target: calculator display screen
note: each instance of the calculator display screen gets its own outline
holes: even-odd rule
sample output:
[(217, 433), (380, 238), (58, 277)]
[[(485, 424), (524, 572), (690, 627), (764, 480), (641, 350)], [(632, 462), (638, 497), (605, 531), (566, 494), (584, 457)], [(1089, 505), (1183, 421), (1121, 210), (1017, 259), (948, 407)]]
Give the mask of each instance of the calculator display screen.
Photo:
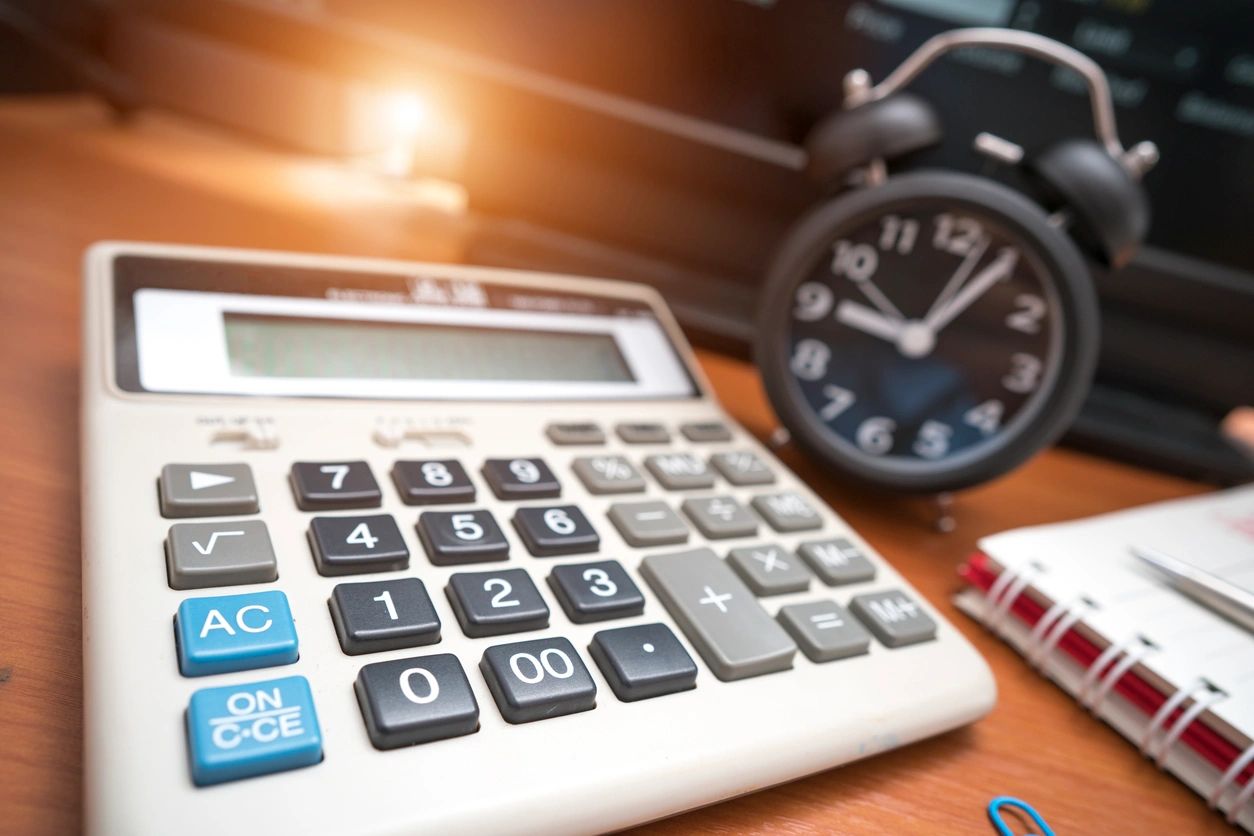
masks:
[(636, 381), (614, 337), (608, 334), (477, 327), (246, 314), (226, 311), (223, 316), (227, 352), (231, 373), (238, 376), (292, 378), (337, 378), (506, 381), (591, 381), (628, 383)]
[(700, 395), (692, 375), (655, 310), (643, 299), (580, 293), (578, 284), (562, 281), (560, 290), (509, 275), (436, 268), (424, 275), (267, 263), (235, 263), (127, 255), (114, 260), (114, 337), (116, 381), (125, 391), (194, 394), (437, 400), (617, 400), (686, 398)]

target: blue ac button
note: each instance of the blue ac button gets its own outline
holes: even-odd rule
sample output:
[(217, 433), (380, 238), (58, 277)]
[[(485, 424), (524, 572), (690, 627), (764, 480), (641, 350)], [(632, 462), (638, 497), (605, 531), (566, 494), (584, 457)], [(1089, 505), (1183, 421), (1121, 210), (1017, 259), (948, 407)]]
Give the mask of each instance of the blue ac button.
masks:
[(192, 775), (195, 784), (203, 786), (312, 765), (323, 759), (320, 730), (308, 681), (300, 675), (255, 683), (203, 689), (192, 694), (186, 716)]
[(283, 592), (271, 590), (237, 595), (191, 598), (183, 601), (176, 614), (176, 634), (180, 669), (183, 675), (191, 677), (290, 664), (297, 661), (299, 654), (298, 641), (287, 599)]

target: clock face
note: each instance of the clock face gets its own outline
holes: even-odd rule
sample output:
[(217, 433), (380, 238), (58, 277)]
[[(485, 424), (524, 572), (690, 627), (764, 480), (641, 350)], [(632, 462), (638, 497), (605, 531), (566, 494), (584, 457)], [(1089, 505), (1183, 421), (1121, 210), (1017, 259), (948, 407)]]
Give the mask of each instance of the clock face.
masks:
[(886, 205), (827, 232), (818, 256), (792, 286), (784, 346), (787, 372), (827, 443), (845, 459), (859, 460), (867, 468), (917, 474), (950, 469), (997, 452), (1034, 418), (1059, 382), (1064, 322), (1056, 276), (1050, 273), (1039, 242), (994, 212), (977, 205), (927, 199)]

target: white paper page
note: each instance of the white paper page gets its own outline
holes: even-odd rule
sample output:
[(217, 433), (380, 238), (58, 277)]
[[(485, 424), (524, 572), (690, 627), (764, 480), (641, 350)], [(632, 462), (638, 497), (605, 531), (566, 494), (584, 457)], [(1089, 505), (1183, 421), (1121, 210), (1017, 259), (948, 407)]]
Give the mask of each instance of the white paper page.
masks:
[(1115, 642), (1134, 629), (1162, 649), (1144, 664), (1177, 688), (1186, 687), (1202, 676), (1229, 695), (1214, 707), (1213, 714), (1254, 738), (1254, 635), (1178, 593), (1152, 569), (1133, 557), (1129, 550), (1132, 545), (1150, 546), (1254, 590), (1254, 485), (1195, 498), (1165, 502), (1073, 522), (1020, 529), (982, 539), (979, 547), (999, 564), (1023, 571), (1032, 563), (1043, 570), (1032, 585), (1055, 601), (1080, 589), (1101, 608), (1084, 621)]

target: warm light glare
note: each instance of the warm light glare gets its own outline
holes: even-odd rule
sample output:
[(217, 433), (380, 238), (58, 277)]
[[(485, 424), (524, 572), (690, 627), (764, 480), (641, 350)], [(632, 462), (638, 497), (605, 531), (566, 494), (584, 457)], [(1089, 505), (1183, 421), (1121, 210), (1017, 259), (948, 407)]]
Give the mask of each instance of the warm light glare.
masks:
[(426, 98), (412, 91), (398, 91), (383, 94), (379, 103), (379, 110), (381, 126), (392, 142), (414, 139), (431, 128), (432, 118), (431, 106)]

